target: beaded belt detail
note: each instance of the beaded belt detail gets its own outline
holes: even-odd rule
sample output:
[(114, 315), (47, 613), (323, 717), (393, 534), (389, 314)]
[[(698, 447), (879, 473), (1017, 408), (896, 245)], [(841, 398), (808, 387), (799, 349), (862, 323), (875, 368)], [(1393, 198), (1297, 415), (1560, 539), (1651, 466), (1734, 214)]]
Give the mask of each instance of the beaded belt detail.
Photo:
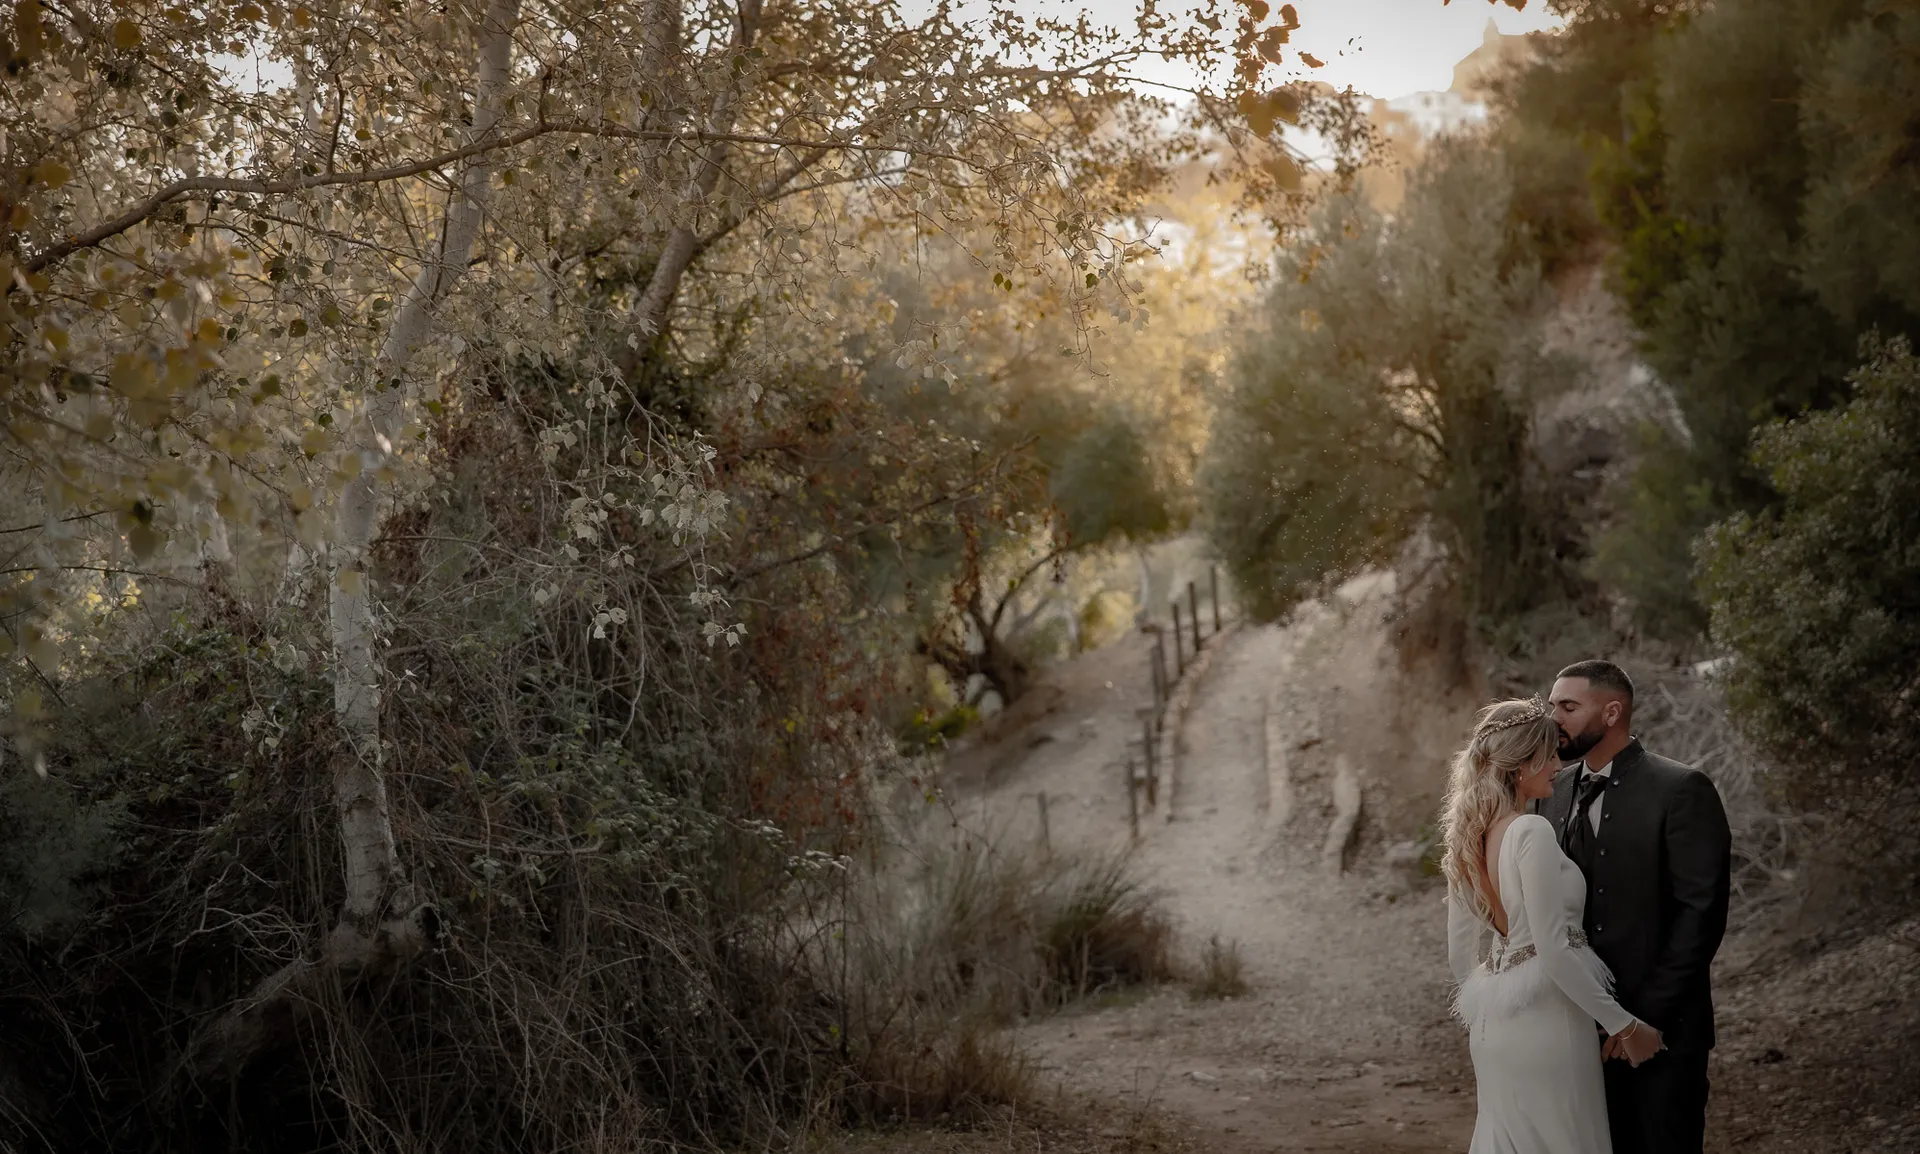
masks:
[[(1538, 952), (1535, 945), (1529, 944), (1507, 953), (1503, 939), (1488, 958), (1487, 967), (1490, 973), (1501, 973), (1534, 958)], [(1568, 927), (1567, 938), (1570, 947), (1576, 949), (1586, 948), (1589, 943), (1584, 931), (1576, 927)]]

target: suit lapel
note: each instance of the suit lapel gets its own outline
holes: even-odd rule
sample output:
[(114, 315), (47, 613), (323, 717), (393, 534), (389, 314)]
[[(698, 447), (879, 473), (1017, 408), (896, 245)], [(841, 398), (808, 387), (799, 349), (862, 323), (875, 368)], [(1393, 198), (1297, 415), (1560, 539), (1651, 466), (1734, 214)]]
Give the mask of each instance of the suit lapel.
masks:
[(1552, 825), (1557, 839), (1564, 845), (1565, 823), (1576, 792), (1579, 762), (1562, 769), (1555, 778), (1553, 795), (1545, 802), (1542, 812)]
[(1644, 754), (1644, 750), (1637, 738), (1633, 738), (1612, 761), (1610, 774), (1612, 781), (1608, 789), (1621, 788), (1632, 778), (1638, 762)]
[(1636, 792), (1630, 786), (1635, 779), (1637, 767), (1644, 754), (1642, 744), (1635, 737), (1615, 758), (1611, 764), (1610, 779), (1606, 792), (1603, 813), (1624, 813), (1631, 804), (1630, 796)]

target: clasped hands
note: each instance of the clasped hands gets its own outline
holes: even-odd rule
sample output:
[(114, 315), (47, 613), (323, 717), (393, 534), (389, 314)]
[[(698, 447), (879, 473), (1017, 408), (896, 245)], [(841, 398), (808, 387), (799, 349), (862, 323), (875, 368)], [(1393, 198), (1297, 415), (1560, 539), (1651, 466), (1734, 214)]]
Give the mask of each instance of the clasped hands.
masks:
[(1666, 1048), (1660, 1031), (1644, 1021), (1636, 1019), (1633, 1023), (1618, 1033), (1607, 1038), (1602, 1049), (1603, 1060), (1622, 1058), (1635, 1068)]

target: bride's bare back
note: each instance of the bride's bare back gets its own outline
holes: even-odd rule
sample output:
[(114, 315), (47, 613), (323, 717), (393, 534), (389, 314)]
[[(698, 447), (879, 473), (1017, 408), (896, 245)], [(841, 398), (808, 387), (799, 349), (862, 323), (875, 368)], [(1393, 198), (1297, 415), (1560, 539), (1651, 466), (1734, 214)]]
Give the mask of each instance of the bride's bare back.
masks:
[(1503, 898), (1499, 884), (1497, 864), (1500, 860), (1501, 847), (1508, 829), (1519, 814), (1508, 814), (1494, 821), (1488, 828), (1484, 845), (1485, 850), (1480, 881), (1483, 891), (1489, 898), (1490, 914), (1495, 928), (1503, 938), (1510, 933)]

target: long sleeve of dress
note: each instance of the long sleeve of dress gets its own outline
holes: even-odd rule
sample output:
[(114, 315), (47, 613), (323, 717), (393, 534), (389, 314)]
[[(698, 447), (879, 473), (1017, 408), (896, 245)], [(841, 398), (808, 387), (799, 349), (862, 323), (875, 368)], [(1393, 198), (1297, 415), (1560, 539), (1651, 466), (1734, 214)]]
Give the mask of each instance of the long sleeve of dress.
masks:
[(1484, 925), (1474, 912), (1469, 899), (1464, 895), (1450, 892), (1446, 898), (1449, 966), (1456, 982), (1464, 981), (1480, 961), (1486, 931)]
[(1522, 901), (1540, 960), (1555, 983), (1577, 1005), (1611, 1034), (1622, 1031), (1635, 1020), (1611, 995), (1594, 967), (1568, 943), (1569, 923), (1567, 904), (1561, 895), (1559, 873), (1564, 859), (1548, 820), (1538, 815), (1524, 815), (1513, 822), (1506, 835), (1514, 841), (1515, 861)]

